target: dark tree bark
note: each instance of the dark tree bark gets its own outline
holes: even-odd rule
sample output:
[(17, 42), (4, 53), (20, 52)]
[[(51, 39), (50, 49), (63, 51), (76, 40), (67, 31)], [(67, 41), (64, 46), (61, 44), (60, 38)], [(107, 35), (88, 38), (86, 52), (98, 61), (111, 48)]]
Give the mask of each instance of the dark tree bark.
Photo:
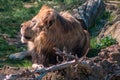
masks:
[(105, 4), (104, 6), (103, 0), (87, 0), (86, 2), (77, 8), (77, 10), (73, 10), (74, 15), (73, 13), (73, 15), (82, 23), (83, 28), (87, 29), (94, 24), (94, 22), (98, 16), (99, 16), (103, 13), (105, 9)]

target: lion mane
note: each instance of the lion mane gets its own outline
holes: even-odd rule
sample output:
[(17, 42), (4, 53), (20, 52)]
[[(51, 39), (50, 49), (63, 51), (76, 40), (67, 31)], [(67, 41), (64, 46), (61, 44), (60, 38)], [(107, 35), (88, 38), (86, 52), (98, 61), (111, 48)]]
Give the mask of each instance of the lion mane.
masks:
[(89, 48), (89, 33), (85, 30), (82, 28), (81, 23), (70, 14), (67, 12), (61, 12), (59, 13), (55, 10), (45, 5), (44, 5), (35, 17), (32, 17), (34, 18), (26, 22), (24, 22), (21, 26), (21, 36), (22, 34), (21, 40), (23, 43), (27, 43), (28, 45), (28, 49), (31, 53), (33, 63), (42, 64), (45, 66), (49, 66), (51, 64), (56, 64), (57, 62), (57, 56), (61, 61), (62, 59), (62, 57), (61, 57), (55, 53), (54, 47), (58, 48), (62, 51), (65, 46), (68, 52), (72, 52), (73, 55), (78, 55), (76, 56), (80, 57), (84, 56), (86, 52)]

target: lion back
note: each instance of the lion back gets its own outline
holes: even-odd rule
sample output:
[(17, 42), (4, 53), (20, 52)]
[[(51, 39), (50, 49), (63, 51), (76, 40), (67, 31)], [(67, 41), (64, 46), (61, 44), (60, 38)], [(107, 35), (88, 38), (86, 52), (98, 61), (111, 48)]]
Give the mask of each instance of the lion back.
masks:
[[(65, 29), (67, 29), (71, 28), (70, 34), (72, 35), (68, 36), (67, 40), (68, 39), (71, 41), (74, 41), (72, 42), (67, 41), (70, 43), (71, 44), (69, 48), (72, 47), (72, 51), (73, 53), (78, 55), (78, 57), (81, 57), (87, 54), (89, 50), (90, 44), (90, 39), (88, 31), (83, 29), (82, 26), (83, 23), (82, 23), (74, 18), (72, 15), (66, 12), (62, 12), (59, 14), (63, 17), (65, 17), (63, 18), (69, 21), (67, 22), (64, 21), (64, 24), (67, 26), (64, 26), (68, 28)], [(72, 36), (72, 38), (68, 38), (70, 37)], [(68, 25), (69, 27), (67, 27)]]

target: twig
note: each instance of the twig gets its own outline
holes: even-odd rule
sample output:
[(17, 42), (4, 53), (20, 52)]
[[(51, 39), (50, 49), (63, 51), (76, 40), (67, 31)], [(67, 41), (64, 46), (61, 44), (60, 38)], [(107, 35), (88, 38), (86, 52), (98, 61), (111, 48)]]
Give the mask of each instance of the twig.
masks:
[(60, 56), (69, 58), (70, 59), (76, 59), (77, 60), (79, 58), (73, 55), (70, 54), (72, 53), (67, 53), (64, 47), (63, 53), (60, 49), (59, 49), (55, 47), (53, 48), (56, 52), (56, 54), (60, 55)]
[[(60, 64), (54, 65), (47, 68), (45, 68), (39, 69), (39, 68), (36, 70), (32, 71), (28, 73), (28, 72), (25, 73), (30, 74), (40, 73), (40, 75), (34, 79), (38, 79), (39, 77), (39, 80), (43, 79), (41, 78), (43, 77), (49, 72), (58, 70), (59, 69), (63, 69), (72, 65), (74, 65), (78, 63), (81, 63), (81, 65), (85, 63), (83, 62), (82, 61), (83, 58), (79, 59), (77, 62), (75, 59), (71, 61), (67, 61)], [(10, 77), (6, 79), (15, 79), (23, 74), (21, 73), (19, 74), (11, 74), (6, 76), (8, 76)]]
[(79, 58), (73, 55), (70, 54), (72, 53), (67, 53), (67, 50), (64, 46), (63, 52), (59, 49), (58, 48), (54, 48), (54, 50), (57, 52), (55, 53), (63, 57), (66, 57), (70, 60), (72, 61), (67, 61), (67, 60), (64, 62), (60, 64), (54, 65), (46, 68), (42, 68), (42, 69), (38, 67), (36, 70), (31, 71), (29, 70), (23, 73), (17, 74), (13, 74), (7, 75), (7, 78), (12, 79), (16, 79), (16, 78), (21, 76), (23, 74), (27, 74), (27, 75), (31, 74), (29, 75), (34, 74), (36, 73), (41, 74), (34, 79), (38, 79), (41, 80), (48, 72), (55, 71), (59, 69), (63, 69), (70, 66), (77, 64), (80, 64), (82, 67), (82, 64), (85, 64), (83, 60), (84, 60), (87, 53), (89, 49), (87, 50), (85, 55), (83, 57)]

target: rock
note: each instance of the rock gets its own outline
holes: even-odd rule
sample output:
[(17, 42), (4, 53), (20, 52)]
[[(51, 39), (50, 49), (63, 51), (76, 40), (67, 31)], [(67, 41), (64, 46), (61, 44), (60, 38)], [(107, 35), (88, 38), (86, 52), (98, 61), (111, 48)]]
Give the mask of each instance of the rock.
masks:
[(112, 45), (106, 48), (101, 50), (102, 51), (98, 53), (98, 57), (99, 56), (103, 59), (108, 59), (112, 61), (118, 61), (119, 63), (120, 59), (120, 46), (116, 44), (114, 45)]
[(109, 67), (113, 64), (108, 61), (110, 60), (104, 59), (100, 62), (100, 64), (104, 69), (104, 73), (106, 73), (106, 75), (109, 70)]
[(120, 80), (120, 74), (116, 74), (112, 75), (112, 77), (108, 80)]
[(101, 52), (98, 53), (98, 57), (99, 55), (103, 60), (103, 58), (107, 59), (109, 56), (108, 51), (104, 49), (102, 49)]
[(99, 64), (94, 63), (94, 64), (95, 65), (91, 66), (92, 70), (92, 77), (93, 75), (94, 79), (99, 80), (103, 80), (103, 75), (104, 77), (103, 70), (103, 69), (101, 65)]
[(110, 53), (110, 60), (112, 61), (116, 61), (120, 62), (120, 52), (116, 53), (117, 52), (113, 53)]
[(92, 59), (93, 63), (98, 63), (103, 59), (101, 57), (97, 56)]

